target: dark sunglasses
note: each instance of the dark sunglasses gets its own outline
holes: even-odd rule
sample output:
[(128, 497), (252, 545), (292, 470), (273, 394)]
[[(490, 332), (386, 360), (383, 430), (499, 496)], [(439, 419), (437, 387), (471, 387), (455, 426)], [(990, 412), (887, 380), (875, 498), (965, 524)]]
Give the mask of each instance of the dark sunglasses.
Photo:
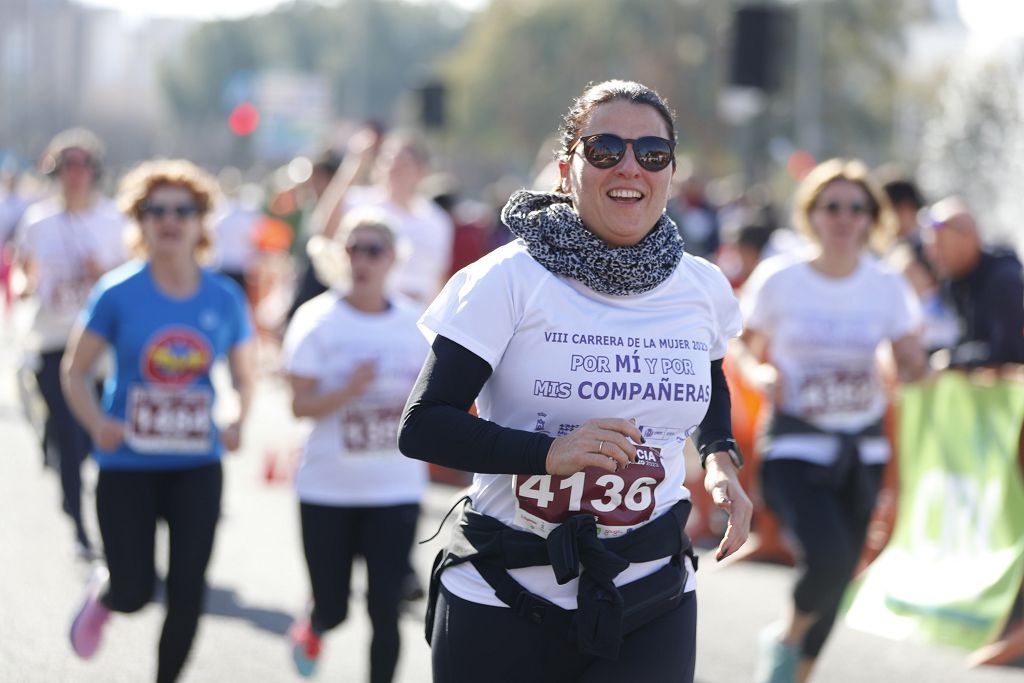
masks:
[(62, 157), (57, 165), (56, 170), (71, 169), (82, 169), (93, 168), (94, 164), (88, 157)]
[(199, 208), (194, 204), (169, 205), (157, 204), (144, 204), (140, 209), (140, 214), (144, 217), (149, 217), (157, 219), (161, 219), (165, 216), (172, 213), (179, 219), (183, 220), (199, 215)]
[(584, 158), (593, 166), (600, 169), (608, 169), (617, 165), (625, 156), (627, 144), (632, 144), (634, 157), (639, 165), (646, 170), (653, 172), (661, 171), (674, 161), (674, 142), (660, 137), (647, 136), (636, 139), (624, 139), (614, 134), (600, 133), (579, 138), (568, 150), (569, 157), (582, 141)]
[(389, 247), (381, 243), (372, 243), (362, 244), (357, 243), (346, 245), (345, 250), (350, 257), (357, 255), (362, 255), (366, 256), (372, 260), (378, 259), (389, 251)]
[(871, 208), (864, 203), (854, 202), (846, 204), (836, 201), (831, 201), (824, 204), (820, 204), (817, 206), (831, 216), (837, 216), (844, 211), (855, 217), (866, 215), (870, 213)]

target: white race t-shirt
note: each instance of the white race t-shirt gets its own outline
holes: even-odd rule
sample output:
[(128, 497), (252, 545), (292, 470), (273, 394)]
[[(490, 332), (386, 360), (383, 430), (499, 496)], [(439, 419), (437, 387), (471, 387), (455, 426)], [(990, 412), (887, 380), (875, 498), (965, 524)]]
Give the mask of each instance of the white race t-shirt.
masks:
[(345, 200), (345, 210), (362, 206), (368, 206), (380, 209), (389, 216), (398, 239), (398, 248), (402, 258), (394, 274), (394, 287), (401, 293), (425, 304), (437, 294), (450, 266), (454, 233), (452, 222), (446, 213), (432, 201), (418, 196), (414, 198), (408, 210), (398, 206), (389, 200), (381, 188), (374, 186), (350, 188)]
[[(758, 266), (743, 289), (742, 306), (747, 328), (768, 337), (767, 357), (777, 367), (784, 394), (779, 408), (824, 430), (856, 433), (882, 417), (887, 404), (876, 361), (876, 349), (884, 340), (895, 340), (919, 328), (922, 313), (917, 298), (904, 278), (869, 255), (863, 255), (855, 272), (844, 278), (827, 277), (813, 268), (806, 259), (783, 256), (770, 258)], [(796, 458), (827, 465), (837, 457), (836, 440), (828, 435), (795, 434), (776, 437), (764, 458)], [(888, 458), (888, 445), (883, 436), (861, 440), (861, 459), (868, 464), (884, 463)]]
[(250, 211), (232, 203), (221, 209), (214, 218), (213, 223), (214, 238), (213, 243), (213, 266), (219, 270), (231, 273), (245, 273), (251, 268), (257, 255), (257, 251), (254, 239), (257, 224), (262, 215), (255, 211)]
[(125, 261), (127, 255), (124, 240), (124, 233), (127, 221), (108, 200), (100, 200), (88, 211), (76, 213), (67, 212), (55, 199), (32, 204), (26, 211), (18, 230), (18, 252), (35, 263), (38, 275), (37, 292), (38, 306), (30, 333), (29, 346), (41, 352), (58, 350), (64, 347), (77, 316), (84, 306), (95, 281), (86, 270), (86, 263), (91, 260), (105, 272)]
[(360, 312), (342, 299), (331, 289), (299, 307), (288, 328), (282, 349), (288, 373), (318, 379), (320, 392), (344, 387), (356, 365), (368, 359), (377, 363), (377, 375), (365, 394), (338, 410), (316, 419), (304, 448), (302, 460), (296, 476), (296, 487), (300, 500), (308, 503), (339, 506), (381, 506), (419, 502), (427, 485), (426, 463), (403, 456), (396, 445), (400, 416), (429, 348), (415, 327), (419, 309), (410, 302), (398, 300), (385, 312), (374, 314)]
[[(741, 331), (739, 308), (726, 279), (717, 268), (702, 259), (685, 255), (672, 276), (648, 293), (629, 296), (603, 296), (573, 280), (555, 275), (533, 260), (520, 240), (506, 245), (455, 274), (420, 321), (429, 338), (437, 333), (463, 346), (489, 363), (494, 370), (475, 402), (480, 416), (503, 426), (558, 436), (571, 432), (589, 418), (635, 418), (647, 442), (640, 448), (638, 463), (614, 474), (594, 467), (572, 476), (475, 474), (470, 494), (475, 509), (508, 525), (546, 537), (565, 517), (582, 511), (597, 515), (601, 537), (615, 537), (658, 517), (690, 493), (683, 484), (685, 478), (683, 448), (685, 440), (705, 416), (710, 396), (710, 361), (724, 357), (728, 339)], [(550, 565), (509, 571), (525, 588), (570, 610), (576, 607), (577, 580), (558, 586)], [(441, 577), (446, 587), (458, 596), (481, 604), (502, 605), (490, 587), (469, 563), (448, 568)], [(653, 573), (668, 560), (632, 564), (614, 580), (618, 586)]]

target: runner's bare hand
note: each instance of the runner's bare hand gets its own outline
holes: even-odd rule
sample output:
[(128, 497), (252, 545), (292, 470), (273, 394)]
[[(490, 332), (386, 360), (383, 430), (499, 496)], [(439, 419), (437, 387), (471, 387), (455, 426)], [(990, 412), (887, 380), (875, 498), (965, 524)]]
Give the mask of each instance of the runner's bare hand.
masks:
[(764, 396), (774, 404), (778, 405), (782, 403), (785, 395), (783, 383), (780, 374), (775, 366), (769, 363), (761, 363), (756, 369), (754, 373), (753, 380), (754, 387), (760, 391)]
[(98, 280), (103, 275), (105, 271), (98, 261), (94, 258), (88, 257), (83, 260), (82, 266), (89, 278), (93, 281)]
[(571, 433), (556, 438), (549, 450), (546, 460), (546, 469), (548, 474), (565, 476), (571, 475), (593, 465), (613, 472), (636, 460), (636, 444), (644, 441), (634, 421), (620, 418), (600, 418), (587, 421)]
[(365, 360), (358, 363), (353, 370), (348, 382), (347, 389), (350, 394), (355, 397), (363, 394), (377, 377), (377, 362), (374, 360)]
[(241, 426), (237, 421), (220, 430), (220, 438), (225, 448), (229, 451), (235, 451), (239, 449), (241, 442)]
[(364, 127), (355, 132), (350, 138), (347, 145), (347, 156), (358, 161), (358, 167), (362, 170), (367, 169), (373, 162), (376, 156), (381, 140), (379, 133), (370, 127)]
[(739, 482), (737, 470), (726, 453), (708, 455), (706, 462), (705, 489), (711, 497), (715, 506), (726, 511), (729, 515), (728, 527), (716, 553), (716, 561), (720, 561), (737, 551), (747, 540), (749, 533), (753, 507), (752, 503)]
[(104, 451), (112, 451), (116, 449), (123, 443), (125, 431), (123, 423), (103, 416), (92, 430), (91, 435), (93, 443), (97, 449)]

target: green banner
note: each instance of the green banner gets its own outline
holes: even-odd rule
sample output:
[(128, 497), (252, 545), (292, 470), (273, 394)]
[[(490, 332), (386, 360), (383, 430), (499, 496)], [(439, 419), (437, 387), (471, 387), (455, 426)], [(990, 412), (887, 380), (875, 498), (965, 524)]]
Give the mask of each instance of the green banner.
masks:
[(847, 621), (854, 628), (898, 639), (910, 638), (974, 649), (996, 638), (1005, 623), (1024, 576), (1024, 485), (1018, 460), (1019, 439), (1024, 413), (1024, 382), (947, 371), (929, 383), (903, 389), (899, 427), (899, 505), (896, 525), (887, 547), (849, 591)]

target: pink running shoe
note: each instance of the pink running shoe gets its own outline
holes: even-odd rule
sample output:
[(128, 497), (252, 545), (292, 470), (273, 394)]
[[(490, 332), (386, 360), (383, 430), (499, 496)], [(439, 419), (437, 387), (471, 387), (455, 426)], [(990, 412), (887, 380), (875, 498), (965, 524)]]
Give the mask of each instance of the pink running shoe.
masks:
[(288, 632), (292, 645), (292, 656), (298, 673), (303, 677), (311, 677), (315, 671), (321, 650), (321, 637), (313, 630), (308, 616), (301, 616), (294, 621)]
[(98, 563), (93, 570), (86, 585), (85, 598), (82, 605), (72, 623), (70, 631), (70, 637), (72, 648), (78, 656), (84, 659), (89, 659), (94, 655), (99, 646), (101, 640), (103, 627), (109, 618), (111, 612), (100, 602), (100, 596), (106, 588), (109, 582), (109, 572), (106, 566)]

